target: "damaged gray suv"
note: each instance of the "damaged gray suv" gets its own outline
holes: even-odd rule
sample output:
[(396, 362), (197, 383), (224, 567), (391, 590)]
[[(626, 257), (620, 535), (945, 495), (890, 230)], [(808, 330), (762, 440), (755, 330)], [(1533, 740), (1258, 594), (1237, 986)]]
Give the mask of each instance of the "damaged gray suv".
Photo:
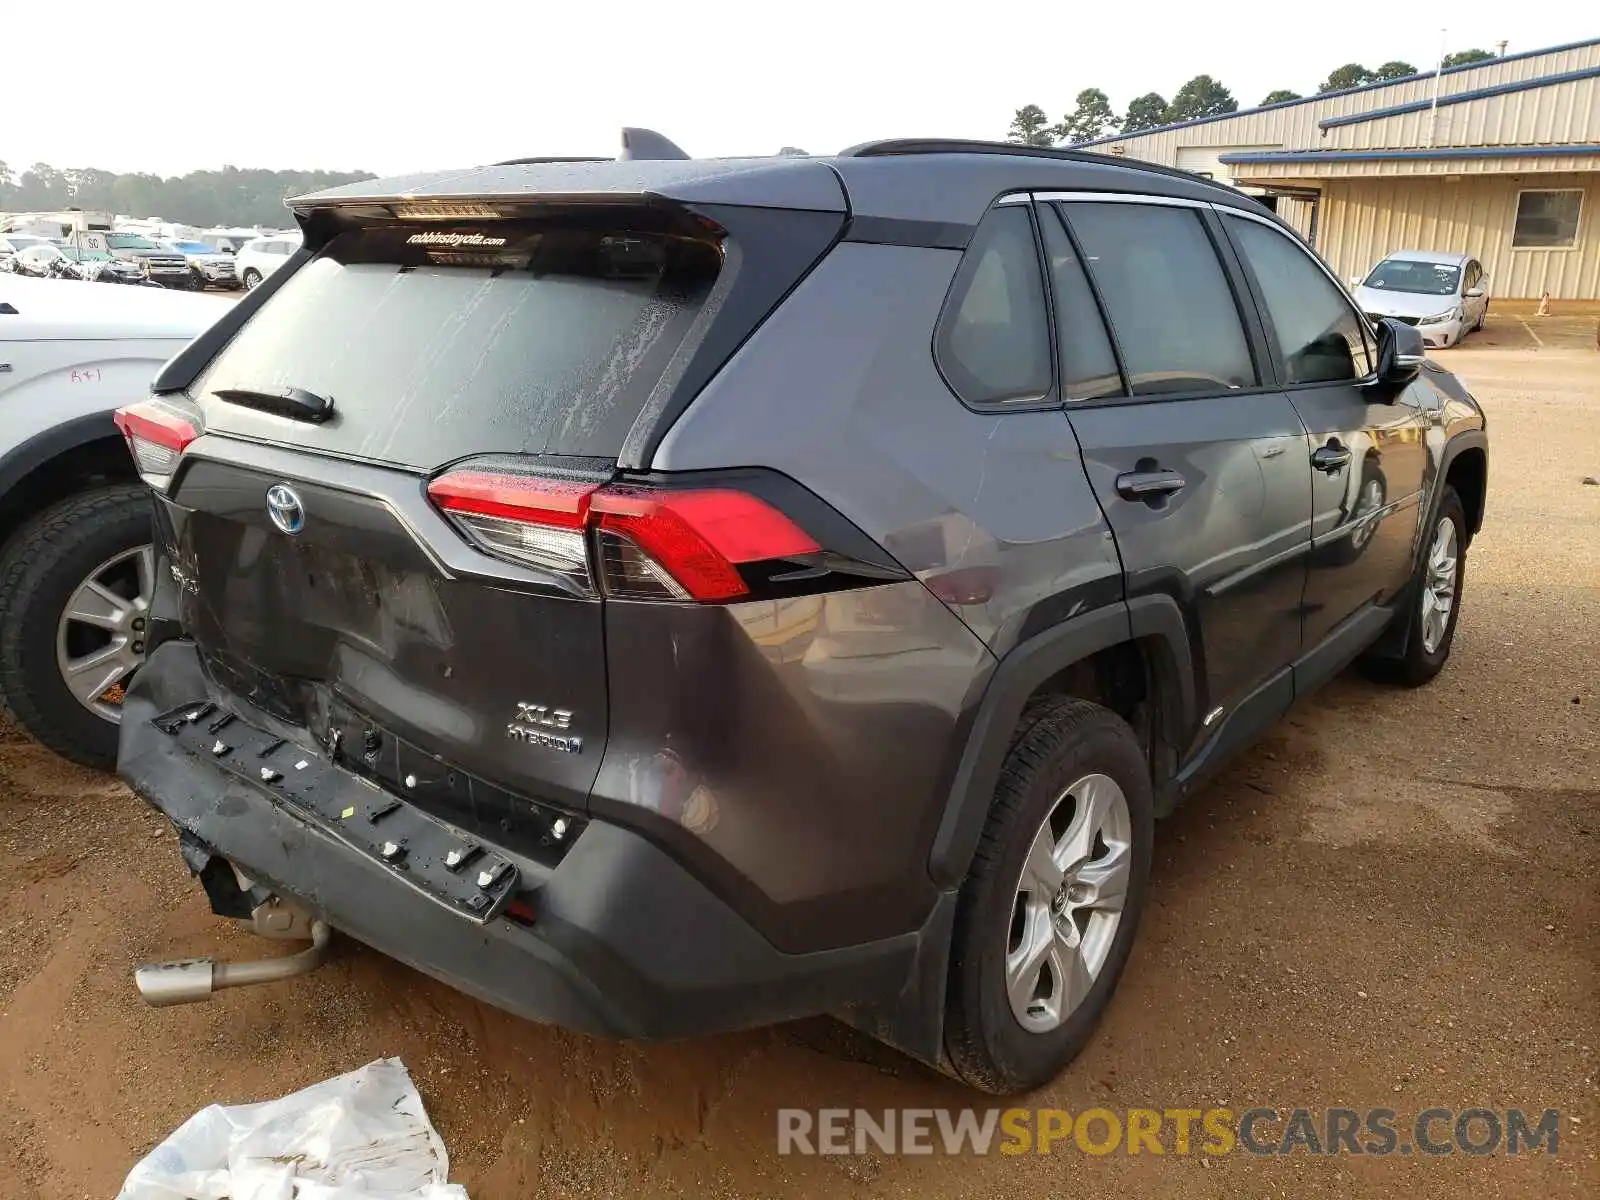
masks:
[(119, 771), (171, 820), (216, 913), (314, 941), (302, 956), (260, 964), (176, 963), (140, 969), (146, 997), (167, 1004), (314, 965), (332, 927), (510, 1012), (602, 1035), (673, 1038), (830, 1012), (978, 1088), (1007, 1094), (1048, 1081), (1086, 1044), (1122, 973), (1148, 893), (1154, 822), (1309, 692), (1354, 661), (1406, 685), (1433, 678), (1451, 653), (1469, 546), (1483, 519), (1488, 446), (1478, 405), (1403, 324), (1369, 321), (1299, 238), (1251, 198), (1185, 173), (1081, 153), (973, 143), (885, 141), (824, 158), (690, 160), (661, 138), (634, 133), (621, 161), (541, 161), (361, 183), (292, 201), (305, 247), (163, 371), (152, 397), (117, 418), (154, 497), (161, 558), (148, 661), (127, 691)]

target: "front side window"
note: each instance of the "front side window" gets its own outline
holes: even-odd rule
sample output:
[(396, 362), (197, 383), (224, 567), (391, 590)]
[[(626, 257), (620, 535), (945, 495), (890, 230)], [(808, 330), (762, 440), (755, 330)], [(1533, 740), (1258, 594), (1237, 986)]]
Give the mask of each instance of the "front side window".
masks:
[(958, 270), (935, 338), (935, 358), (949, 383), (963, 401), (975, 405), (1000, 405), (1038, 400), (1050, 394), (1051, 380), (1048, 321), (1039, 258), (1027, 205), (1004, 205), (991, 210), (979, 226)]
[(1149, 395), (1223, 391), (1254, 386), (1257, 381), (1242, 322), (1224, 270), (1198, 213), (1185, 207), (1129, 203), (1085, 202), (1063, 206), (1106, 307), (1134, 395)]
[(1279, 231), (1254, 221), (1227, 216), (1230, 231), (1259, 285), (1285, 367), (1288, 385), (1362, 379), (1372, 371), (1362, 320), (1330, 278), (1305, 251)]
[(1519, 193), (1512, 243), (1513, 249), (1534, 248), (1568, 248), (1575, 247), (1582, 207), (1583, 193), (1581, 189), (1529, 190)]

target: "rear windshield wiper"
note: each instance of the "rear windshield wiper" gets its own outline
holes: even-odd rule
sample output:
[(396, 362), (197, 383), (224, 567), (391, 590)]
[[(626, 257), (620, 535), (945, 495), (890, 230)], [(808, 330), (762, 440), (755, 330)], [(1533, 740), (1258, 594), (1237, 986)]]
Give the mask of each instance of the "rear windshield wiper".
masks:
[(323, 423), (332, 417), (334, 408), (333, 400), (302, 388), (289, 387), (276, 390), (266, 390), (246, 388), (226, 388), (216, 390), (211, 394), (224, 401), (294, 419), (315, 423)]

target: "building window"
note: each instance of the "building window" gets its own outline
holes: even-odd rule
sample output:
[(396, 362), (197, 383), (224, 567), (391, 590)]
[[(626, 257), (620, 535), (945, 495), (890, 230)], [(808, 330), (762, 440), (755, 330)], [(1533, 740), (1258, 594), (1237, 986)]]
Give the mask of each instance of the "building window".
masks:
[(1576, 245), (1583, 195), (1582, 189), (1528, 190), (1519, 192), (1512, 244), (1513, 249), (1532, 249), (1569, 248)]

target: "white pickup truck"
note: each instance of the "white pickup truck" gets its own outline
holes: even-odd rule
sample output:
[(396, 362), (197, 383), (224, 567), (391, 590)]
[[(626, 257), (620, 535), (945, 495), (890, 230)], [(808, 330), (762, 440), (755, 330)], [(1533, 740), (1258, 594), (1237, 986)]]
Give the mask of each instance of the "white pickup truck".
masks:
[(103, 768), (114, 764), (123, 685), (143, 660), (145, 613), (153, 586), (149, 501), (111, 416), (115, 408), (143, 398), (160, 366), (231, 307), (223, 298), (139, 288), (99, 287), (0, 273), (0, 698), (16, 721), (43, 744), (77, 762)]

